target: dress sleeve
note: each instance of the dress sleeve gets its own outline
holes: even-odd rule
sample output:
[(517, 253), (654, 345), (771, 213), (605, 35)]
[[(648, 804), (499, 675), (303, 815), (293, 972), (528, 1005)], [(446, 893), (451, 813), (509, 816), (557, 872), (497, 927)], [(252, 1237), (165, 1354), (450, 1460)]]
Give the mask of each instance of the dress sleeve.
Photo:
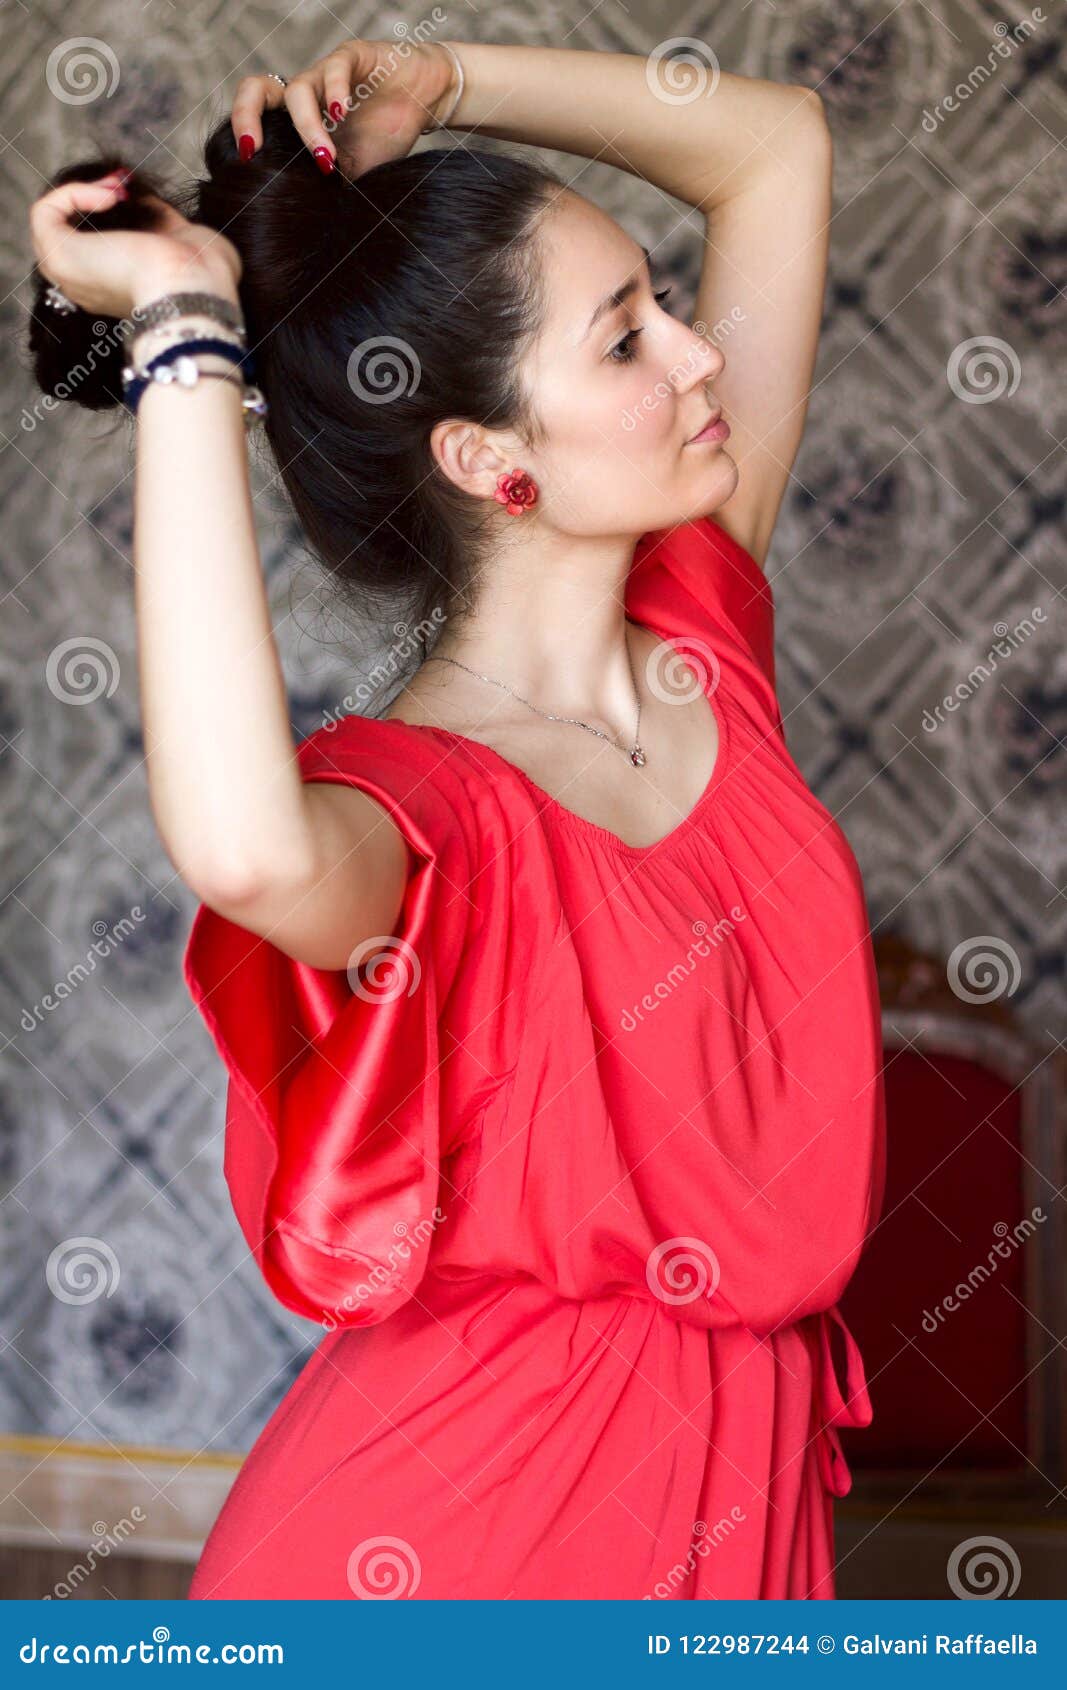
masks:
[(639, 538), (626, 587), (626, 611), (632, 618), (664, 630), (711, 638), (716, 648), (727, 642), (744, 684), (758, 697), (775, 730), (785, 737), (777, 694), (774, 643), (775, 605), (770, 581), (751, 554), (711, 517), (702, 517), (668, 530), (655, 530)]
[(471, 794), (437, 743), (404, 724), (350, 716), (302, 741), (296, 752), (303, 779), (358, 785), (386, 807), (409, 846), (409, 876), (395, 935), (379, 935), (354, 953), (354, 966), (334, 971), (312, 968), (201, 903), (195, 915), (183, 963), (184, 980), (228, 1070), (224, 1173), (240, 1228), (272, 1292), (285, 1306), (330, 1328), (378, 1323), (415, 1293), (441, 1213), (438, 1205), (440, 1160), (462, 1143), (469, 1121), (450, 1087), (441, 1023), (477, 917), (478, 827)]

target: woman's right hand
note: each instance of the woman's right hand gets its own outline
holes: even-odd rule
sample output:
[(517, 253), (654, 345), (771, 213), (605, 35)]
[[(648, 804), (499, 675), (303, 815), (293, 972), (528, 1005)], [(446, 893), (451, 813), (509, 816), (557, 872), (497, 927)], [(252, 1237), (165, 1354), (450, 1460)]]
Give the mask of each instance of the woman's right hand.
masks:
[(122, 319), (135, 308), (176, 289), (202, 290), (218, 293), (236, 303), (242, 264), (235, 245), (215, 229), (189, 221), (156, 194), (141, 195), (157, 218), (151, 231), (117, 229), (104, 232), (73, 227), (71, 220), (78, 213), (104, 213), (122, 202), (128, 195), (122, 171), (91, 182), (68, 182), (45, 193), (30, 208), (32, 246), (40, 272), (74, 303), (88, 312)]

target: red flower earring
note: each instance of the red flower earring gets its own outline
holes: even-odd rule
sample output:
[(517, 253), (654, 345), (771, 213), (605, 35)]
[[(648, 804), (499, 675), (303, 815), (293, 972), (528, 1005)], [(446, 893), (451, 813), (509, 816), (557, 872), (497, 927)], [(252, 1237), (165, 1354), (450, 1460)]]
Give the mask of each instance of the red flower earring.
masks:
[(508, 515), (516, 515), (535, 504), (538, 494), (537, 487), (526, 471), (513, 469), (500, 475), (493, 498), (506, 506)]

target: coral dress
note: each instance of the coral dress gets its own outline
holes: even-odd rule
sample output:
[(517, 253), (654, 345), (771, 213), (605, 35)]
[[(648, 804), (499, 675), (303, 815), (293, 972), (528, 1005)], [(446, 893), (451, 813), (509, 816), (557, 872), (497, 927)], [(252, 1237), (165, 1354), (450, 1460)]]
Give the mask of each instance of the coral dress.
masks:
[(832, 1499), (850, 1487), (837, 1429), (871, 1419), (860, 1354), (836, 1307), (882, 1201), (884, 1116), (880, 1013), (866, 904), (857, 862), (840, 828), (809, 790), (786, 747), (774, 683), (772, 590), (755, 560), (709, 517), (641, 537), (626, 588), (626, 611), (685, 657), (719, 722), (718, 763), (697, 805), (661, 842), (638, 848), (573, 813), (490, 747), (443, 729), (350, 715), (297, 747), (303, 778), (358, 784), (387, 807), (411, 845), (411, 871), (397, 935), (375, 937), (347, 970), (317, 971), (200, 905), (185, 954), (185, 979), (229, 1072), (225, 1173), (239, 1225), (274, 1296), (327, 1332), (246, 1457), (194, 1571), (191, 1598), (662, 1599), (833, 1597)]

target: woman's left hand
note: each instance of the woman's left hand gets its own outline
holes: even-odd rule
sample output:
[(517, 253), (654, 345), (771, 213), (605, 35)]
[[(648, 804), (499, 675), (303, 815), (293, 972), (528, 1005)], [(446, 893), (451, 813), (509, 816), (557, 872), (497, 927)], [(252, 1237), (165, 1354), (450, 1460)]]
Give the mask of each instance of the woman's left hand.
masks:
[(249, 158), (262, 144), (261, 112), (285, 104), (296, 128), (325, 172), (337, 167), (352, 179), (379, 163), (405, 155), (439, 110), (443, 110), (456, 76), (452, 60), (439, 44), (350, 39), (288, 81), (284, 88), (272, 77), (258, 74), (240, 80), (230, 118), (240, 152)]

